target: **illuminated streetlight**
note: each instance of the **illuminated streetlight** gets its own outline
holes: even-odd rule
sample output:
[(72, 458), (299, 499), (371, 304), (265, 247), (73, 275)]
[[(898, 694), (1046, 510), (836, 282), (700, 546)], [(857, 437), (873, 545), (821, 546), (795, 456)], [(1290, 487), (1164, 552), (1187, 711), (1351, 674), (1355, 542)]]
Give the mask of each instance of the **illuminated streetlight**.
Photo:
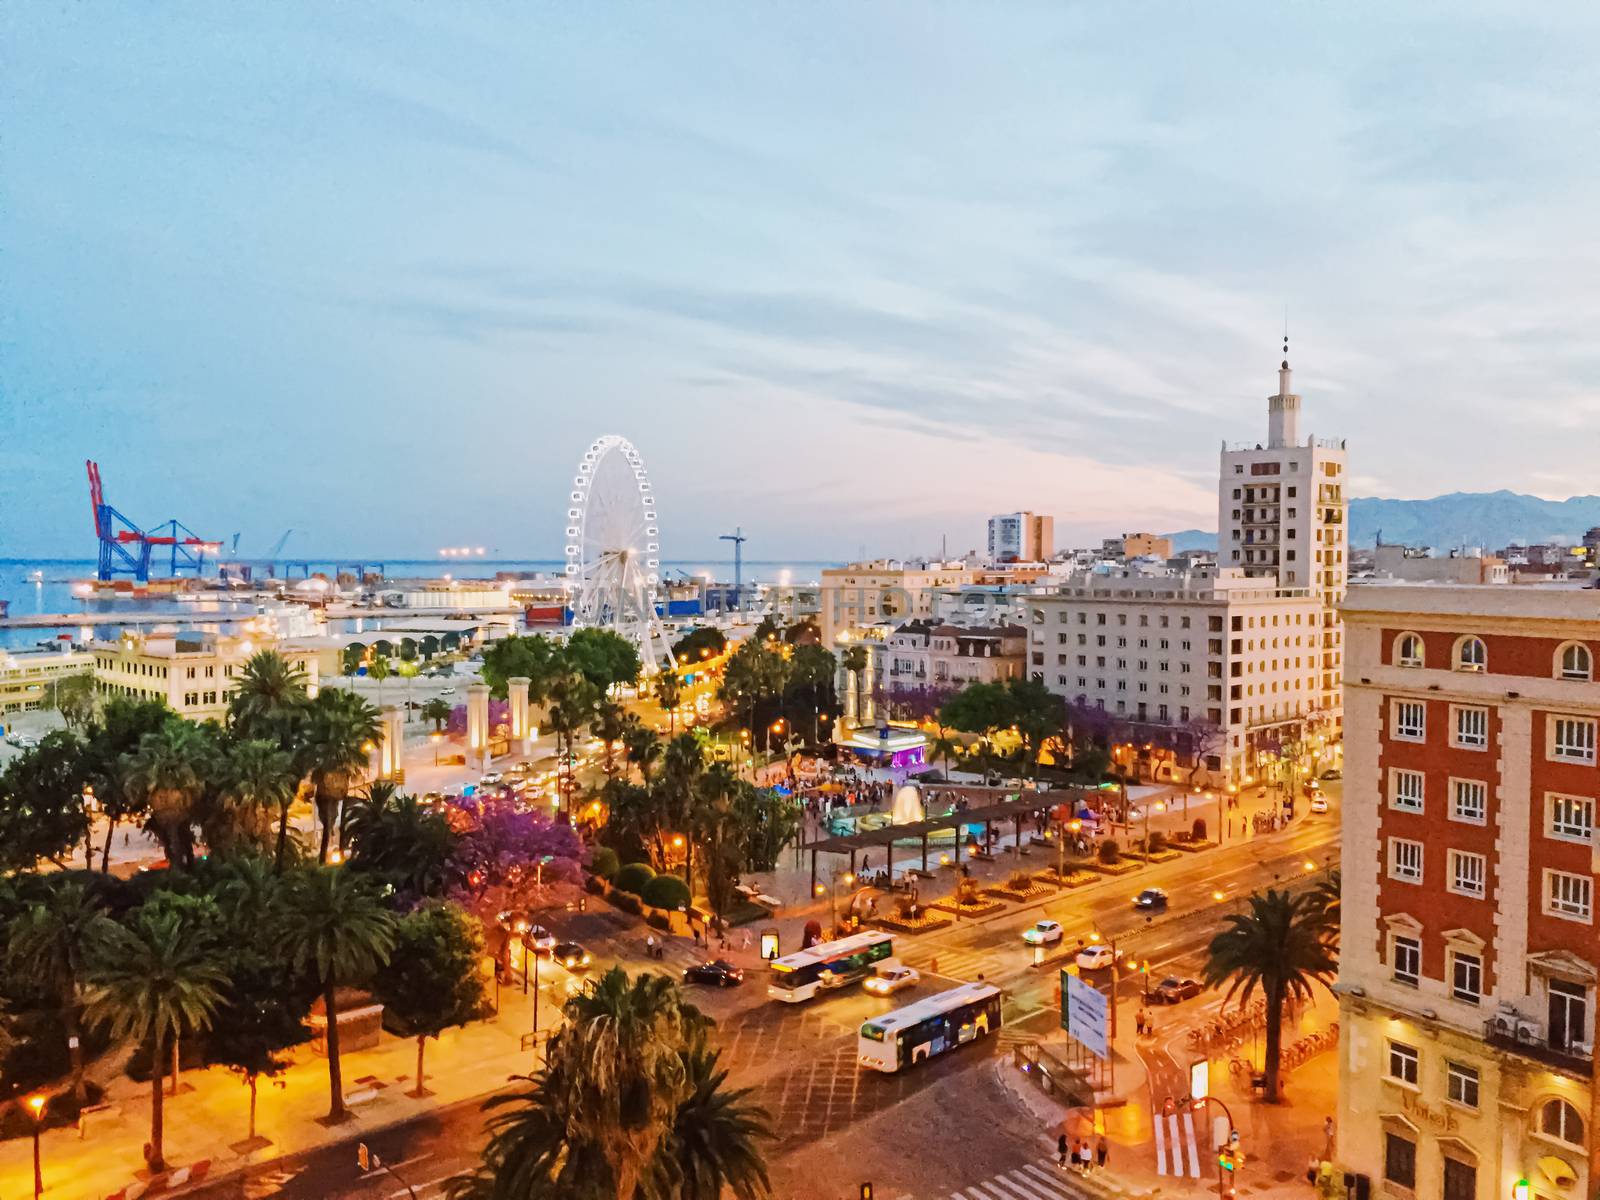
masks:
[(40, 1138), (42, 1123), (42, 1115), (46, 1102), (46, 1097), (42, 1094), (34, 1094), (27, 1099), (27, 1106), (33, 1114), (32, 1142), (34, 1177), (34, 1200), (39, 1200), (44, 1191), (42, 1177)]

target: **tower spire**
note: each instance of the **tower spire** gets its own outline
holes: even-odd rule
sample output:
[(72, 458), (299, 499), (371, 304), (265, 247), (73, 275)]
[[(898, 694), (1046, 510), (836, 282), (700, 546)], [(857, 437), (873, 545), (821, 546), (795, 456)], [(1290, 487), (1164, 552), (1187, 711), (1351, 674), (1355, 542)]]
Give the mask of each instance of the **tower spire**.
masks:
[(1292, 374), (1289, 361), (1289, 340), (1286, 309), (1285, 318), (1285, 331), (1283, 335), (1283, 356), (1279, 370), (1279, 385), (1277, 394), (1269, 398), (1269, 444), (1272, 448), (1297, 444), (1300, 397), (1292, 392)]

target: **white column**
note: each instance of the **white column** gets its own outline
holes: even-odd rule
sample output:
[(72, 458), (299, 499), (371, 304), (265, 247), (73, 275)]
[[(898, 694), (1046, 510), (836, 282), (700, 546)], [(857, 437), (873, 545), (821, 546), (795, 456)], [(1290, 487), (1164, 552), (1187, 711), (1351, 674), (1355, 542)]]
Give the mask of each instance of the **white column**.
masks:
[(488, 717), (489, 687), (480, 683), (469, 686), (467, 708), (467, 745), (469, 762), (475, 761), (481, 767), (487, 765), (489, 736)]
[(391, 780), (396, 779), (404, 769), (404, 710), (390, 704), (381, 710), (380, 738), (378, 764), (378, 775), (380, 779)]
[(528, 677), (513, 677), (508, 680), (508, 690), (510, 717), (510, 738), (517, 753), (525, 755), (530, 752), (532, 736), (530, 717), (529, 693), (531, 681)]

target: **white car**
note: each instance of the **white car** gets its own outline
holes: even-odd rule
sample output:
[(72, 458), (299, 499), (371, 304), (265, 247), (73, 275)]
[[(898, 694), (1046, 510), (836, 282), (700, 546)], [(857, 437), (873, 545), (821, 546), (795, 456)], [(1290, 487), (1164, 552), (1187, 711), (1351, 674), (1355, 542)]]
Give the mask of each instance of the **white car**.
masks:
[(1099, 970), (1111, 967), (1115, 960), (1115, 955), (1109, 946), (1101, 944), (1094, 944), (1086, 947), (1077, 954), (1076, 961), (1080, 971)]
[(1327, 798), (1324, 794), (1318, 793), (1312, 797), (1309, 803), (1309, 811), (1313, 814), (1326, 814), (1329, 810), (1329, 803)]
[(557, 939), (553, 933), (543, 926), (533, 925), (527, 933), (527, 943), (534, 952), (540, 954), (547, 954), (553, 952), (557, 943)]
[(1033, 926), (1023, 931), (1022, 938), (1025, 943), (1038, 946), (1054, 944), (1060, 942), (1064, 936), (1062, 927), (1057, 921), (1045, 919), (1040, 920)]
[(863, 984), (863, 989), (873, 994), (886, 996), (917, 983), (921, 977), (915, 969), (899, 965), (880, 965), (875, 974), (867, 978)]
[(485, 786), (490, 786), (497, 785), (503, 782), (504, 777), (502, 773), (495, 771), (484, 773), (480, 778), (479, 783)]

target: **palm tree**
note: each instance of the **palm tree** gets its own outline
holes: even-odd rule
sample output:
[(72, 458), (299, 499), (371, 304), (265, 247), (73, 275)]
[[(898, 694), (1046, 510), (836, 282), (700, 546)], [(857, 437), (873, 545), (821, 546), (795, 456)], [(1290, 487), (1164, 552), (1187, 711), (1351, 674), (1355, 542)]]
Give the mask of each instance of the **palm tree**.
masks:
[(58, 875), (47, 904), (34, 904), (13, 923), (6, 949), (6, 963), (16, 978), (23, 978), (57, 997), (70, 1054), (74, 1093), (80, 1108), (87, 1100), (81, 1043), (83, 987), (94, 956), (114, 937), (117, 926), (82, 880)]
[(601, 699), (592, 721), (592, 732), (604, 744), (604, 758), (603, 769), (608, 778), (612, 776), (614, 769), (614, 756), (613, 745), (620, 742), (627, 728), (623, 708), (608, 699)]
[[(494, 1112), (482, 1168), (473, 1176), (451, 1182), (450, 1196), (502, 1200), (539, 1195), (612, 1200), (683, 1194), (657, 1184), (685, 1177), (685, 1164), (692, 1164), (695, 1179), (706, 1180), (715, 1172), (701, 1148), (714, 1145), (718, 1166), (732, 1186), (752, 1175), (724, 1135), (732, 1133), (715, 1104), (721, 1081), (713, 1072), (708, 1096), (700, 1096), (702, 1063), (690, 1067), (687, 1052), (701, 1045), (706, 1021), (670, 979), (646, 973), (631, 979), (619, 968), (615, 968), (566, 1004), (566, 1023), (550, 1041), (545, 1069), (527, 1079), (527, 1089), (491, 1098), (484, 1109)], [(742, 1095), (733, 1097), (736, 1118), (760, 1119), (739, 1104)]]
[(657, 1192), (684, 1200), (721, 1200), (726, 1189), (739, 1200), (755, 1200), (770, 1194), (770, 1181), (759, 1143), (772, 1138), (766, 1110), (746, 1102), (753, 1089), (724, 1090), (728, 1072), (717, 1069), (720, 1052), (708, 1049), (702, 1037), (695, 1038), (682, 1054), (689, 1092), (680, 1104), (663, 1154), (657, 1159)]
[(660, 672), (656, 679), (655, 690), (658, 701), (669, 715), (669, 733), (675, 734), (676, 711), (681, 699), (681, 680), (674, 670), (667, 669)]
[(280, 865), (286, 842), (289, 811), (298, 789), (299, 777), (293, 768), (291, 756), (273, 741), (263, 738), (237, 742), (230, 748), (223, 772), (221, 803), (205, 831), (208, 848), (223, 851), (243, 845), (264, 848), (270, 844), (273, 816), (278, 818), (278, 856)]
[(123, 785), (140, 798), (149, 811), (147, 826), (161, 842), (167, 859), (174, 867), (187, 867), (193, 864), (194, 837), (193, 826), (207, 779), (214, 769), (212, 745), (199, 726), (176, 718), (167, 722), (159, 731), (144, 735), (127, 765)]
[(1278, 1102), (1283, 1002), (1309, 1000), (1314, 982), (1329, 988), (1336, 968), (1336, 951), (1331, 944), (1324, 906), (1313, 896), (1272, 889), (1250, 895), (1248, 911), (1227, 916), (1227, 926), (1210, 942), (1203, 974), (1208, 986), (1228, 985), (1225, 1002), (1237, 996), (1243, 1003), (1259, 988), (1266, 1001), (1265, 1101)]
[(95, 989), (87, 1014), (92, 1024), (109, 1024), (114, 1036), (129, 1038), (150, 1051), (151, 1133), (148, 1167), (153, 1174), (165, 1170), (163, 1146), (163, 1069), (168, 1045), (185, 1032), (204, 1032), (211, 1024), (228, 977), (212, 936), (178, 910), (147, 902), (130, 926), (118, 926), (96, 958), (91, 976)]
[(929, 752), (934, 761), (942, 762), (942, 776), (947, 782), (949, 777), (948, 772), (950, 761), (961, 754), (961, 746), (959, 742), (951, 737), (940, 727), (938, 734), (929, 747)]
[(579, 673), (571, 672), (556, 679), (549, 687), (548, 723), (558, 736), (558, 743), (562, 750), (563, 792), (564, 804), (570, 804), (571, 772), (572, 742), (574, 737), (593, 717), (600, 700), (599, 690)]
[(378, 701), (380, 708), (382, 705), (383, 689), (383, 681), (391, 674), (390, 663), (387, 653), (379, 653), (375, 651), (368, 665), (368, 676), (378, 683)]
[(661, 757), (663, 748), (661, 740), (654, 731), (646, 726), (633, 714), (629, 714), (621, 738), (627, 760), (638, 767), (642, 784), (649, 787), (652, 767)]
[(364, 800), (349, 810), (348, 829), (351, 869), (375, 873), (390, 882), (401, 892), (414, 896), (435, 896), (444, 890), (449, 872), (449, 859), (456, 840), (445, 817), (422, 804), (416, 797), (399, 792), (396, 784), (385, 780), (372, 783)]
[(307, 676), (303, 670), (273, 650), (261, 650), (246, 661), (235, 681), (229, 703), (229, 724), (237, 733), (250, 738), (278, 737), (283, 716), (303, 704), (307, 696)]
[(292, 877), (285, 901), (286, 916), (280, 948), (295, 970), (315, 979), (324, 1002), (330, 1093), (329, 1121), (342, 1121), (348, 1114), (343, 1098), (339, 1054), (337, 988), (366, 982), (388, 960), (395, 938), (395, 918), (383, 905), (376, 891), (358, 876), (336, 867), (319, 866)]
[(309, 718), (300, 754), (302, 773), (310, 776), (314, 789), (321, 830), (319, 861), (326, 863), (331, 833), (355, 777), (364, 772), (373, 743), (380, 736), (381, 724), (378, 710), (355, 693), (341, 690), (328, 690), (320, 693), (309, 709)]
[(425, 702), (420, 712), (421, 718), (434, 722), (435, 732), (440, 732), (445, 722), (449, 720), (453, 711), (452, 706), (442, 698), (436, 697)]

